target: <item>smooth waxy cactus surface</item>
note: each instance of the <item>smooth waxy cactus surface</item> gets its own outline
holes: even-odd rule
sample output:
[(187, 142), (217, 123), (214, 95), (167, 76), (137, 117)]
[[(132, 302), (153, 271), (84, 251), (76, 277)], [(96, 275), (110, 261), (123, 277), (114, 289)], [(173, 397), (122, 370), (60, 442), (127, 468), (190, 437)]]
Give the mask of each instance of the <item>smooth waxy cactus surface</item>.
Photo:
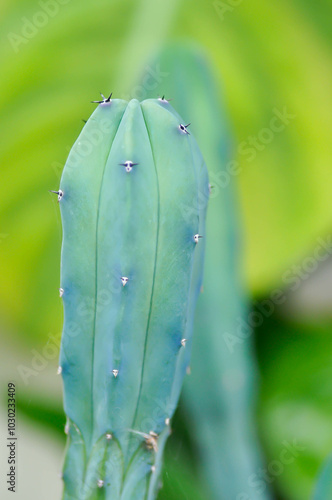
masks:
[[(125, 500), (154, 499), (157, 492), (163, 447), (170, 431), (170, 423), (189, 361), (194, 309), (201, 285), (204, 253), (205, 217), (208, 195), (207, 170), (195, 140), (168, 102), (164, 99), (122, 101), (110, 98), (102, 100), (84, 127), (69, 155), (60, 183), (59, 198), (63, 227), (60, 294), (64, 303), (64, 325), (59, 368), (64, 384), (64, 404), (67, 420), (68, 444), (63, 474), (65, 499), (118, 499)], [(192, 207), (188, 216), (183, 207)]]

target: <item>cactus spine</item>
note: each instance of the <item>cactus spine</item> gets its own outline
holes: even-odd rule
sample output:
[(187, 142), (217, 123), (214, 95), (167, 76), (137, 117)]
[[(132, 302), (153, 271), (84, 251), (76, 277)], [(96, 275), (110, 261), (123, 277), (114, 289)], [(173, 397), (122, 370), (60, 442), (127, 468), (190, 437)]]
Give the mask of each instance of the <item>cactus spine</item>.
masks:
[[(201, 286), (204, 252), (205, 217), (208, 194), (207, 170), (196, 142), (165, 99), (127, 102), (109, 97), (102, 100), (86, 124), (70, 153), (62, 175), (59, 198), (63, 227), (63, 239), (61, 261), (61, 293), (64, 306), (64, 325), (61, 348), (59, 372), (63, 377), (68, 439), (63, 475), (65, 500), (75, 499), (152, 500), (156, 494), (163, 450), (170, 428), (169, 424), (176, 406), (189, 359), (195, 303)], [(182, 206), (192, 206), (191, 214), (184, 216)]]

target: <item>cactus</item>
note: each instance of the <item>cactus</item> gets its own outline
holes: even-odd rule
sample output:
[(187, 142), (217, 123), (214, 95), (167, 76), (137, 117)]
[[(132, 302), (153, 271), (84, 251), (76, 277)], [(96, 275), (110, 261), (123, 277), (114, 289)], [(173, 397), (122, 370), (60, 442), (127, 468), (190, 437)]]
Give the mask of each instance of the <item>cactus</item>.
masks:
[[(58, 192), (63, 228), (60, 295), (64, 304), (64, 323), (58, 373), (63, 376), (67, 440), (67, 447), (63, 473), (64, 499), (87, 500), (98, 499), (127, 500), (154, 499), (158, 489), (163, 449), (170, 430), (170, 420), (176, 407), (182, 383), (189, 361), (195, 304), (201, 287), (204, 252), (205, 217), (209, 189), (206, 166), (193, 136), (165, 99), (133, 100), (128, 102), (104, 96), (85, 126), (67, 158)], [(182, 206), (192, 206), (191, 214), (184, 217)]]
[[(164, 92), (173, 99), (183, 117), (192, 121), (191, 127), (200, 145), (207, 164), (212, 190), (206, 222), (207, 239), (204, 290), (197, 306), (192, 357), (192, 373), (185, 382), (183, 390), (185, 419), (191, 426), (193, 439), (200, 451), (200, 457), (209, 499), (254, 498), (258, 500), (267, 500), (271, 498), (268, 488), (257, 492), (249, 481), (263, 466), (263, 461), (254, 421), (255, 405), (257, 394), (257, 372), (250, 333), (244, 341), (238, 334), (239, 324), (247, 319), (248, 311), (240, 267), (242, 248), (240, 238), (240, 228), (235, 190), (236, 164), (234, 160), (233, 142), (225, 106), (220, 103), (220, 93), (212, 70), (203, 51), (197, 44), (180, 42), (166, 45), (149, 62), (149, 67), (159, 66), (164, 74), (168, 75), (153, 92)], [(234, 345), (228, 346), (227, 333)], [(145, 82), (145, 74), (140, 81)]]

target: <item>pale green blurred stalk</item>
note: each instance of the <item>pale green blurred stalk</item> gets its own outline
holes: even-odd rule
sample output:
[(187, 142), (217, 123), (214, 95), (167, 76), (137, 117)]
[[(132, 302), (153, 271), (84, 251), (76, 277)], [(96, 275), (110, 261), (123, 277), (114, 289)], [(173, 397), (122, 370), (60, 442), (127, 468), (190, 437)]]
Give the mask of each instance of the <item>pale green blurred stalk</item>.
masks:
[[(207, 219), (204, 290), (198, 302), (190, 375), (185, 382), (184, 397), (187, 413), (189, 431), (200, 452), (203, 472), (214, 499), (253, 498), (260, 500), (271, 498), (266, 487), (254, 485), (254, 476), (263, 465), (259, 443), (257, 438), (254, 419), (257, 391), (256, 364), (252, 350), (252, 336), (229, 347), (224, 336), (230, 334), (236, 337), (241, 319), (245, 322), (248, 309), (242, 281), (241, 264), (242, 255), (240, 235), (241, 231), (237, 211), (237, 202), (234, 187), (236, 174), (226, 174), (233, 154), (233, 144), (225, 110), (220, 103), (219, 92), (211, 70), (199, 48), (181, 43), (166, 46), (151, 62), (152, 67), (159, 65), (161, 71), (168, 74), (157, 87), (147, 93), (147, 97), (162, 95), (173, 99), (172, 105), (190, 125), (190, 131), (194, 134), (201, 148), (208, 167), (212, 187)], [(225, 173), (218, 178), (219, 172)]]

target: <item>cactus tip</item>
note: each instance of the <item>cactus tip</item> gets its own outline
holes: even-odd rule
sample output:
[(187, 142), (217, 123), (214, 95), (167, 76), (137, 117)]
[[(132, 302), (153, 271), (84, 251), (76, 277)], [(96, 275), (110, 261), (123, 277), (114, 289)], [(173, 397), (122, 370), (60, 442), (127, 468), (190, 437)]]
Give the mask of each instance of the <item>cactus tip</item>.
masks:
[(151, 472), (154, 473), (156, 469), (155, 465), (152, 465), (151, 468)]
[(53, 193), (58, 195), (58, 202), (60, 202), (62, 198), (64, 193), (63, 192), (63, 191), (59, 189), (58, 191), (53, 190), (49, 190), (49, 192)]
[(108, 440), (108, 441), (112, 439), (112, 434), (110, 433), (106, 433), (105, 438), (106, 436), (106, 440)]
[(131, 170), (132, 170), (134, 166), (138, 165), (138, 163), (135, 163), (129, 160), (125, 161), (125, 162), (120, 164), (120, 165), (125, 167), (126, 172), (131, 172)]
[(97, 482), (97, 484), (98, 488), (102, 488), (104, 485), (104, 481), (101, 479), (100, 478)]
[(101, 92), (100, 94), (102, 98), (102, 100), (96, 101), (91, 101), (91, 103), (106, 104), (110, 104), (111, 102), (112, 93), (106, 98)]
[(200, 241), (198, 240), (204, 236), (198, 235), (200, 234), (195, 234), (194, 236), (194, 240), (196, 244)]
[(148, 435), (146, 435), (145, 440), (147, 448), (153, 450), (156, 454), (158, 451), (158, 433), (157, 435), (154, 431), (150, 431)]
[(147, 449), (152, 450), (154, 450), (157, 454), (158, 450), (158, 434), (153, 431), (151, 431), (147, 434), (143, 432), (131, 429), (127, 429), (128, 431), (143, 437), (145, 440), (146, 445)]
[(123, 276), (125, 277), (121, 277), (122, 284), (124, 287), (127, 283), (129, 279), (130, 278)]
[(59, 297), (61, 298), (62, 297), (64, 293), (64, 289), (63, 288), (59, 288)]
[(68, 421), (65, 425), (64, 430), (65, 434), (67, 435), (69, 432), (69, 423)]
[(58, 366), (57, 371), (57, 375), (60, 375), (62, 372), (62, 367), (60, 366)]
[(116, 378), (118, 375), (119, 371), (117, 369), (113, 369), (112, 372), (113, 376)]
[(186, 125), (180, 124), (179, 126), (179, 130), (183, 133), (189, 135), (190, 135), (190, 134), (187, 129), (187, 128), (190, 124), (190, 123)]
[(188, 339), (183, 338), (181, 341), (181, 345), (184, 347), (185, 347), (187, 340)]
[(170, 424), (170, 419), (168, 416), (165, 420), (166, 427), (167, 426), (171, 425)]
[(161, 98), (159, 95), (158, 100), (161, 102), (167, 103), (172, 100), (174, 99), (166, 99), (164, 94)]

